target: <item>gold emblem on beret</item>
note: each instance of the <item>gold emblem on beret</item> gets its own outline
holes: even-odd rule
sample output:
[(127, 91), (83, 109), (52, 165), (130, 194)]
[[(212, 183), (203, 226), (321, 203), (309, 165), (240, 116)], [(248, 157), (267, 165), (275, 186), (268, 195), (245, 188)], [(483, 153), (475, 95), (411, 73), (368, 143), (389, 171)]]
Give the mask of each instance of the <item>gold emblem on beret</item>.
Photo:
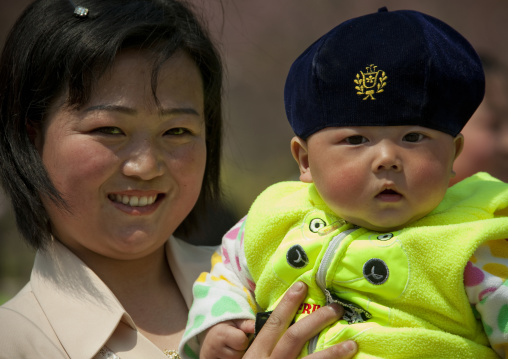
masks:
[(367, 66), (365, 72), (361, 71), (357, 73), (354, 81), (356, 85), (355, 88), (357, 91), (357, 95), (364, 95), (363, 100), (371, 99), (372, 100), (376, 100), (373, 95), (376, 93), (384, 92), (384, 87), (386, 86), (386, 82), (387, 78), (386, 73), (382, 70), (378, 70), (376, 65), (372, 64)]

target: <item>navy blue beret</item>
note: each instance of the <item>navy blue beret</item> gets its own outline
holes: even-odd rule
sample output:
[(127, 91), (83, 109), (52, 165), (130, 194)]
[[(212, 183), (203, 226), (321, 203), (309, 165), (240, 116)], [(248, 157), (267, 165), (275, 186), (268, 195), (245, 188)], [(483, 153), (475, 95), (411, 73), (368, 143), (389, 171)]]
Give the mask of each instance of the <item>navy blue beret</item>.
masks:
[(469, 42), (450, 26), (431, 16), (415, 11), (406, 10), (388, 11), (382, 7), (378, 12), (345, 21), (321, 37), (302, 53), (291, 66), (285, 85), (284, 98), (287, 117), (296, 135), (304, 139), (323, 128), (337, 126), (382, 126), (417, 125), (441, 131), (454, 136), (458, 134), (480, 104), (484, 96), (485, 80), (480, 58)]

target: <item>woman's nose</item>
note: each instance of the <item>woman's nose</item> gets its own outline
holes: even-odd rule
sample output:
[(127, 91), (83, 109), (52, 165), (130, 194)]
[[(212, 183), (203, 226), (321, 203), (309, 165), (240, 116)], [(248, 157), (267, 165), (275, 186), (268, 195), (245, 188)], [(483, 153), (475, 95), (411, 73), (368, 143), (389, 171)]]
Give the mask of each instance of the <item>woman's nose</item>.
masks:
[(131, 144), (128, 156), (123, 165), (123, 171), (124, 175), (132, 177), (137, 177), (144, 180), (150, 180), (162, 175), (164, 166), (162, 156), (158, 148), (148, 140), (143, 140), (136, 144)]
[(378, 173), (382, 171), (393, 171), (400, 172), (402, 169), (402, 162), (400, 157), (399, 148), (396, 144), (391, 143), (388, 141), (384, 141), (375, 146), (371, 149), (373, 150), (374, 159), (372, 163), (372, 169), (374, 173)]

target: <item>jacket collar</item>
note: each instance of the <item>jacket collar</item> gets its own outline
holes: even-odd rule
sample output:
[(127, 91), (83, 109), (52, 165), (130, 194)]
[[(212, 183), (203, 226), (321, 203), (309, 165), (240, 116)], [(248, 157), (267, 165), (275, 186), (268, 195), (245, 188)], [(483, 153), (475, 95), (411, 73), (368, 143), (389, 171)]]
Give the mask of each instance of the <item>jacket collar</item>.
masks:
[[(33, 292), (61, 343), (70, 357), (76, 359), (93, 357), (105, 344), (118, 327), (121, 322), (132, 329), (137, 330), (132, 319), (108, 287), (90, 268), (68, 249), (57, 240), (53, 240), (45, 251), (37, 251), (31, 277), (31, 285)], [(168, 262), (188, 307), (192, 301), (192, 284), (202, 271), (208, 271), (210, 267), (210, 258), (216, 247), (195, 246), (171, 236), (165, 247)]]
[(37, 252), (31, 277), (31, 285), (35, 296), (39, 302), (61, 343), (71, 358), (91, 358), (104, 344), (118, 325), (122, 318), (130, 327), (135, 328), (133, 321), (110, 290), (93, 271), (68, 249), (57, 240), (53, 240), (46, 250)]

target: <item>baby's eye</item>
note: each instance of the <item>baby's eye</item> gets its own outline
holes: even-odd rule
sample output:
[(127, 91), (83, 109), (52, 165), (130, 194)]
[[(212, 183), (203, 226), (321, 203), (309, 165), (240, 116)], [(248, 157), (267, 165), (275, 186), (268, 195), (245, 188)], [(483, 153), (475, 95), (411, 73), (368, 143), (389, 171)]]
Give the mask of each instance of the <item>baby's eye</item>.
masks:
[(424, 137), (424, 135), (419, 133), (407, 133), (403, 138), (404, 141), (411, 142), (420, 142)]
[(165, 132), (167, 133), (165, 134), (177, 136), (186, 134), (190, 132), (188, 129), (181, 127), (177, 127), (179, 128), (173, 128)]
[(117, 127), (107, 126), (109, 127), (101, 127), (94, 130), (94, 132), (98, 132), (103, 134), (112, 135), (119, 135), (123, 134), (123, 131)]
[(356, 145), (368, 142), (367, 138), (363, 137), (365, 136), (358, 135), (354, 135), (356, 136), (352, 136), (348, 137), (345, 139), (346, 143), (353, 145)]

